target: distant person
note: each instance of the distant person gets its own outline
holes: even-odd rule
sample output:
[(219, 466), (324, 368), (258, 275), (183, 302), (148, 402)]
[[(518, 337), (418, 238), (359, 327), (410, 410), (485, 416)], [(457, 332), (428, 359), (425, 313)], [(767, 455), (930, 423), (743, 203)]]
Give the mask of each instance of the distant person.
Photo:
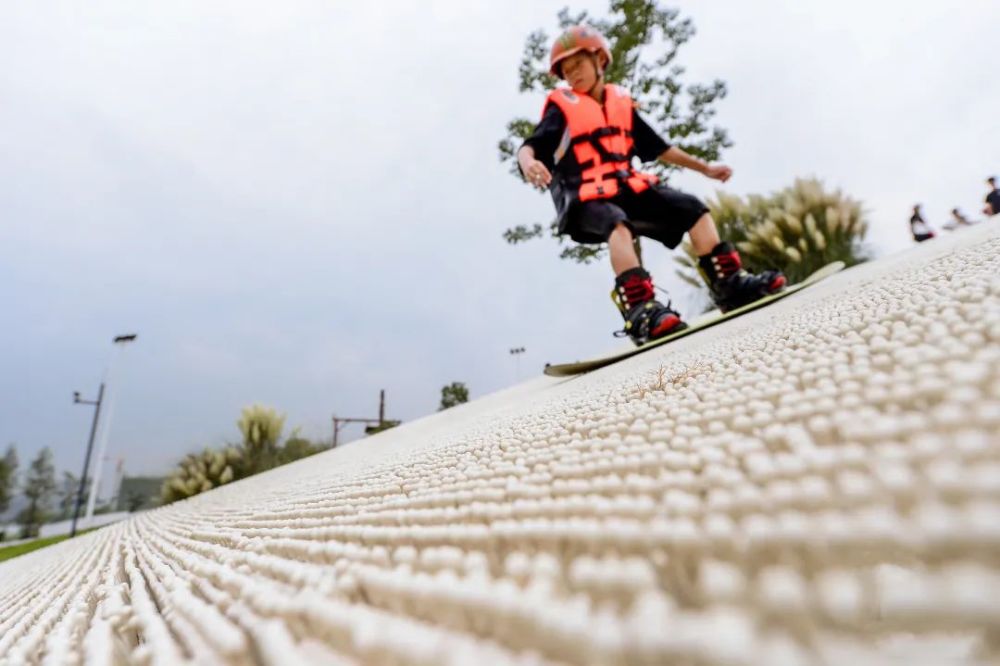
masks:
[(964, 226), (971, 226), (973, 223), (961, 213), (960, 209), (954, 208), (951, 212), (952, 217), (953, 221), (953, 228)]
[(911, 232), (916, 242), (922, 242), (934, 238), (935, 234), (923, 218), (921, 211), (921, 205), (918, 204), (913, 207), (913, 214), (910, 219)]
[(982, 211), (989, 217), (1000, 214), (1000, 189), (997, 188), (996, 177), (992, 176), (987, 179), (987, 183), (990, 190), (985, 199), (986, 205)]

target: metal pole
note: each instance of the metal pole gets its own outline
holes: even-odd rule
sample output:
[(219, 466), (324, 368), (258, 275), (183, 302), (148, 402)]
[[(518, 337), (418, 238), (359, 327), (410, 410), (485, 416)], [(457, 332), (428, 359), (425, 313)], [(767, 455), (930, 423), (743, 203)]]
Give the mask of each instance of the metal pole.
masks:
[(100, 491), (100, 486), (109, 434), (115, 403), (116, 392), (111, 381), (118, 360), (123, 352), (125, 344), (133, 341), (137, 338), (136, 334), (116, 336), (113, 340), (113, 346), (112, 353), (106, 373), (105, 382), (111, 386), (104, 425), (99, 434), (98, 450), (94, 478), (88, 497), (87, 507), (85, 516), (88, 521), (92, 519), (95, 509), (97, 496)]
[(92, 519), (95, 508), (97, 495), (100, 491), (100, 486), (102, 479), (103, 468), (106, 458), (105, 453), (107, 445), (108, 432), (114, 411), (115, 401), (115, 393), (113, 387), (108, 389), (105, 410), (105, 419), (98, 432), (97, 443), (98, 452), (95, 461), (93, 480), (88, 493), (86, 507), (83, 520), (88, 521)]
[(117, 460), (115, 474), (115, 478), (112, 486), (114, 489), (110, 503), (112, 510), (117, 510), (124, 473), (123, 467), (124, 459), (120, 456)]
[(379, 428), (384, 424), (385, 400), (385, 391), (383, 388), (380, 392), (379, 420)]
[(76, 533), (76, 529), (83, 496), (87, 482), (87, 477), (94, 440), (99, 418), (101, 405), (103, 398), (105, 386), (103, 382), (100, 385), (97, 401), (93, 403), (77, 399), (76, 402), (95, 405), (94, 415), (90, 432), (83, 470), (74, 508), (74, 512), (71, 527), (70, 538), (74, 537)]
[(520, 381), (520, 355), (525, 352), (525, 347), (519, 347), (517, 348), (510, 348), (510, 354), (515, 358), (515, 367), (516, 381)]

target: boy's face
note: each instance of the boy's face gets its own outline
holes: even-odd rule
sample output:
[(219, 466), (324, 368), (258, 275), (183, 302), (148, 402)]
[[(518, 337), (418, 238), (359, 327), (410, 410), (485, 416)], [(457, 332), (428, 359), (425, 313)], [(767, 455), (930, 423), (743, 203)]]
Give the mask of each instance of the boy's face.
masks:
[(583, 94), (587, 93), (596, 85), (598, 78), (595, 62), (596, 58), (588, 52), (582, 51), (569, 56), (562, 61), (561, 65), (563, 77), (570, 85), (575, 92)]

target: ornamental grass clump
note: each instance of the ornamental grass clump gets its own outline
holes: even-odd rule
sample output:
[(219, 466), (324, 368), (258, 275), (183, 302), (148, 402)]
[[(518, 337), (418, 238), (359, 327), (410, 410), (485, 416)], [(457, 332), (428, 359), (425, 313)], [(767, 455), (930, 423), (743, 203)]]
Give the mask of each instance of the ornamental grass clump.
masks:
[[(816, 179), (797, 179), (793, 185), (767, 196), (751, 195), (745, 198), (721, 192), (707, 202), (719, 230), (720, 237), (734, 243), (740, 252), (744, 267), (752, 273), (775, 268), (785, 273), (791, 283), (799, 282), (826, 264), (839, 260), (850, 266), (866, 261), (868, 257), (863, 242), (868, 229), (862, 204), (839, 190), (829, 191)], [(676, 259), (682, 267), (677, 273), (687, 282), (698, 287), (707, 286), (697, 269), (697, 256), (689, 240), (685, 240), (682, 246), (685, 252)]]

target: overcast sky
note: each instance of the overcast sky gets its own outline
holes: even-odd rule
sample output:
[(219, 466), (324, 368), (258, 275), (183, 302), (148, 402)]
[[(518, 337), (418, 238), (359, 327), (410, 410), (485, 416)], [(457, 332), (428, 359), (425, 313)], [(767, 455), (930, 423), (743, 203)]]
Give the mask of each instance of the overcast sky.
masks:
[[(379, 389), (387, 389), (389, 418), (413, 419), (436, 410), (442, 385), (464, 380), (474, 398), (517, 381), (511, 346), (525, 346), (519, 377), (537, 375), (544, 363), (588, 356), (610, 349), (621, 318), (608, 299), (612, 276), (607, 264), (581, 266), (559, 261), (554, 240), (510, 248), (500, 236), (507, 226), (551, 220), (551, 202), (511, 177), (497, 159), (496, 145), (510, 117), (539, 114), (542, 98), (517, 92), (517, 67), (527, 33), (540, 26), (552, 30), (561, 1), (213, 2), (177, 0), (168, 3), (94, 2), (6, 3), (0, 22), (0, 352), (0, 447), (16, 441), (23, 463), (45, 445), (55, 450), (57, 468), (79, 472), (92, 411), (70, 401), (74, 389), (94, 398), (116, 334), (138, 332), (112, 377), (118, 392), (108, 451), (132, 474), (165, 472), (184, 452), (236, 440), (240, 407), (258, 401), (278, 408), (307, 436), (330, 438), (330, 415), (375, 416)], [(870, 246), (879, 256), (909, 247), (908, 207), (921, 200), (932, 225), (940, 226), (953, 205), (978, 218), (987, 175), (1000, 170), (999, 3), (994, 0), (943, 2), (780, 0), (692, 2), (671, 2), (694, 20), (698, 33), (679, 55), (690, 82), (724, 79), (730, 88), (716, 118), (736, 142), (723, 159), (736, 171), (726, 190), (741, 194), (770, 191), (812, 174), (864, 201), (871, 220)], [(647, 249), (647, 264), (683, 307), (693, 299), (678, 286), (668, 250)], [(673, 184), (704, 197), (715, 191), (715, 182), (684, 173)], [(602, 13), (605, 1), (572, 5)]]

